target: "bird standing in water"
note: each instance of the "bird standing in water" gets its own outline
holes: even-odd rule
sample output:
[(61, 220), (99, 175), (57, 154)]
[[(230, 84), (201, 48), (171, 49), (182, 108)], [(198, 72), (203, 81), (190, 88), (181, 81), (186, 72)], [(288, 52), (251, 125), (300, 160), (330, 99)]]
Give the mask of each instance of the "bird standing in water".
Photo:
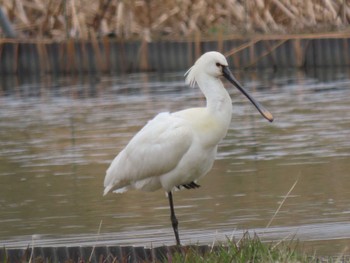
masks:
[(229, 69), (226, 58), (219, 52), (212, 51), (202, 55), (186, 73), (186, 83), (192, 86), (198, 85), (206, 98), (206, 107), (191, 108), (171, 113), (167, 112), (160, 113), (151, 120), (134, 136), (123, 150), (115, 157), (107, 171), (104, 181), (104, 195), (111, 191), (121, 193), (133, 189), (148, 191), (154, 191), (161, 188), (166, 191), (169, 200), (171, 220), (177, 245), (181, 245), (178, 230), (178, 221), (175, 215), (172, 193), (174, 189), (186, 188), (187, 189), (198, 188), (197, 180), (207, 174), (212, 167), (217, 153), (218, 144), (226, 135), (231, 121), (232, 111), (232, 101), (229, 94), (220, 79), (222, 75), (244, 94), (256, 107), (263, 117), (272, 122), (273, 118), (270, 112), (248, 94), (234, 77)]

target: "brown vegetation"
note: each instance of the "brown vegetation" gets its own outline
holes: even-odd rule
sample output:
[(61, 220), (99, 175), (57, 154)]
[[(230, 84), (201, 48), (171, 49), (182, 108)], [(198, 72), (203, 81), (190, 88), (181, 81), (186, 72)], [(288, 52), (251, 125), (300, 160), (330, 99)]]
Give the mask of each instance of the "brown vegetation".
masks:
[[(292, 33), (343, 30), (350, 24), (350, 0), (223, 0), (219, 1), (199, 0), (95, 0), (2, 0), (2, 9), (9, 19), (20, 38), (26, 38), (62, 40), (68, 38), (79, 38), (86, 39), (92, 36), (112, 35), (120, 39), (142, 39), (149, 41), (163, 37), (175, 38), (192, 36), (198, 32), (204, 35), (212, 35), (218, 32), (226, 34), (275, 33)], [(3, 35), (0, 28), (0, 37)]]

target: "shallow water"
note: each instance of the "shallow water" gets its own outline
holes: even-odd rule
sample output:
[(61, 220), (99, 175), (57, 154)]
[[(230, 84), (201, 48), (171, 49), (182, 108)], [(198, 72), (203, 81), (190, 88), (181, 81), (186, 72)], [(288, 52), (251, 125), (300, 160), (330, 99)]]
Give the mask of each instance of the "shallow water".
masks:
[[(175, 110), (203, 105), (204, 101), (198, 89), (191, 89), (184, 84), (183, 72), (170, 74), (136, 74), (118, 77), (63, 78), (43, 77), (20, 79), (13, 77), (2, 78), (0, 92), (0, 215), (0, 246), (24, 247), (33, 242), (38, 245), (113, 244), (123, 245), (134, 244), (150, 246), (174, 243), (167, 199), (162, 191), (150, 193), (136, 192), (102, 197), (104, 173), (110, 162), (136, 132), (158, 112)], [(229, 133), (221, 144), (217, 160), (211, 172), (198, 183), (203, 187), (197, 190), (176, 192), (174, 196), (181, 237), (185, 244), (212, 243), (216, 240), (225, 240), (226, 236), (238, 238), (248, 229), (252, 235), (257, 232), (263, 240), (279, 240), (290, 238), (308, 241), (306, 247), (324, 253), (344, 253), (350, 241), (350, 112), (350, 73), (345, 70), (322, 69), (305, 72), (236, 72), (236, 76), (255, 97), (274, 114), (275, 120), (272, 124), (263, 119), (242, 94), (228, 85), (233, 101), (233, 117)], [(286, 199), (285, 197), (297, 179), (297, 184)]]

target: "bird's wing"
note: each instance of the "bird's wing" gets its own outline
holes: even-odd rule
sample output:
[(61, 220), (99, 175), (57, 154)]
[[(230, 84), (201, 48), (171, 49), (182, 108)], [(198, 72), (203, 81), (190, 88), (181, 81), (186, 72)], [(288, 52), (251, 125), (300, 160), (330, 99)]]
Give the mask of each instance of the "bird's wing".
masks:
[(185, 120), (168, 113), (160, 113), (152, 120), (147, 123), (131, 140), (125, 148), (113, 161), (107, 171), (104, 182), (105, 190), (105, 194), (113, 189), (117, 189), (146, 178), (160, 176), (174, 169), (191, 146), (193, 139), (193, 133), (191, 127), (187, 125)]

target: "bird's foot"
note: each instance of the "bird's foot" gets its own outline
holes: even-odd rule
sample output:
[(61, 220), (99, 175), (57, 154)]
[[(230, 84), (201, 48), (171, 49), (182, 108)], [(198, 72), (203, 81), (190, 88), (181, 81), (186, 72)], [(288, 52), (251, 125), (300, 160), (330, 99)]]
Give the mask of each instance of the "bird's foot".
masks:
[(178, 189), (182, 189), (180, 188), (183, 187), (187, 189), (195, 189), (200, 187), (200, 185), (199, 185), (193, 181), (191, 183), (187, 184), (185, 184), (177, 186)]

